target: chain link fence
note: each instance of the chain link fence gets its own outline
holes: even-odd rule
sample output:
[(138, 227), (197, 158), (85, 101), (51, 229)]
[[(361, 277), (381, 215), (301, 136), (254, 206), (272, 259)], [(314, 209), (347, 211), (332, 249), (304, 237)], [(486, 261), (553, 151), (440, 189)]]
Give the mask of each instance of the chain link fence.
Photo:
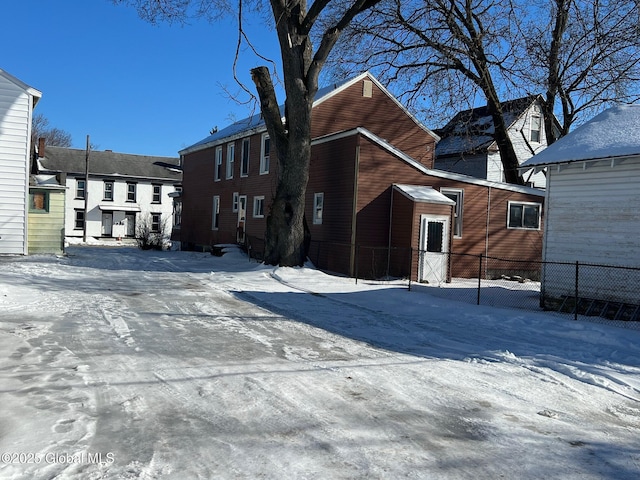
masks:
[[(431, 252), (401, 247), (377, 247), (344, 243), (311, 241), (307, 258), (316, 266), (325, 271), (354, 277), (355, 282), (362, 280), (405, 284), (409, 290), (420, 290), (437, 297), (474, 304), (539, 311), (546, 310), (578, 319), (615, 324), (640, 329), (640, 268), (573, 262), (545, 262), (467, 254)], [(245, 246), (251, 259), (261, 261), (264, 253), (264, 240), (258, 237), (247, 237)]]

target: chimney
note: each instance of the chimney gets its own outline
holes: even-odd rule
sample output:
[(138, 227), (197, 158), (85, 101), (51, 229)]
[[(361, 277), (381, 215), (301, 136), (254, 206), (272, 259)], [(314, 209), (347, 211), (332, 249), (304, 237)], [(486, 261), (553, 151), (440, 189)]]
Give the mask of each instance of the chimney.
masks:
[(43, 158), (45, 155), (45, 138), (41, 137), (38, 140), (38, 158)]

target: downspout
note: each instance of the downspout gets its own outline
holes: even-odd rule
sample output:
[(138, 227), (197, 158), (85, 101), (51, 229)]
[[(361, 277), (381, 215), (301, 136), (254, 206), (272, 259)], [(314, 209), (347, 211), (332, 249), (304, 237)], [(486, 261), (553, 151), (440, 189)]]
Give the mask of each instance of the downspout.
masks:
[[(488, 186), (488, 190), (487, 213), (486, 218), (487, 218), (486, 222), (486, 226), (485, 249), (485, 257), (487, 257), (489, 253), (489, 233), (490, 223), (491, 201), (491, 195), (492, 187)], [(487, 262), (485, 262), (485, 277), (486, 275), (486, 266)]]
[(390, 211), (389, 223), (388, 246), (387, 263), (386, 270), (386, 274), (388, 278), (389, 276), (391, 257), (392, 229), (393, 211), (393, 201), (395, 186), (393, 183), (391, 187)]
[(356, 238), (356, 231), (358, 192), (359, 161), (360, 157), (360, 137), (358, 134), (357, 138), (357, 142), (355, 151), (354, 168), (353, 195), (351, 232), (350, 247), (350, 274), (353, 278), (355, 274), (355, 270)]

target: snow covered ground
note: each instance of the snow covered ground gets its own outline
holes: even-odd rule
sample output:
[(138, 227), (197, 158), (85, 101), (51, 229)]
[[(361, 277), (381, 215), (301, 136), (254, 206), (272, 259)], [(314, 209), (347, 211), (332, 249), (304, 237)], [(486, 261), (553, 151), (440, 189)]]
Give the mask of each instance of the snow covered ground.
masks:
[(69, 247), (68, 257), (0, 258), (0, 478), (5, 479), (358, 479), (432, 478), (437, 479), (640, 479), (640, 331), (569, 320), (564, 316), (457, 303), (404, 285), (377, 285), (329, 276), (309, 268), (274, 268), (252, 263), (234, 248), (222, 257), (192, 252), (144, 252), (129, 247)]

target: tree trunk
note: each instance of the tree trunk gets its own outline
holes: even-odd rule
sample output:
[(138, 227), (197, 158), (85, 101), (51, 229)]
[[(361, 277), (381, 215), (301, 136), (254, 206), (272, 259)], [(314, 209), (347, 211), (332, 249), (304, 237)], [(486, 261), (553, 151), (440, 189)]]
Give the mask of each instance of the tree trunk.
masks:
[(494, 138), (498, 146), (505, 177), (505, 181), (510, 184), (523, 185), (524, 181), (518, 169), (519, 165), (517, 156), (511, 140), (508, 133), (508, 125), (506, 125), (501, 105), (491, 79), (488, 73), (484, 76), (485, 80), (481, 86), (487, 98), (487, 105), (488, 111), (492, 117), (494, 128)]
[(265, 247), (264, 262), (271, 265), (290, 266), (299, 266), (304, 263), (307, 253), (305, 247), (308, 242), (309, 231), (304, 218), (305, 206), (305, 194), (308, 181), (311, 150), (311, 110), (312, 102), (305, 86), (302, 82), (291, 82), (287, 89), (286, 110), (286, 118), (296, 118), (295, 125), (283, 124), (270, 76), (267, 67), (259, 67), (252, 70), (252, 76), (259, 95), (267, 129), (277, 154), (278, 163), (277, 170), (277, 185), (272, 204), (268, 206), (267, 225), (265, 236)]

